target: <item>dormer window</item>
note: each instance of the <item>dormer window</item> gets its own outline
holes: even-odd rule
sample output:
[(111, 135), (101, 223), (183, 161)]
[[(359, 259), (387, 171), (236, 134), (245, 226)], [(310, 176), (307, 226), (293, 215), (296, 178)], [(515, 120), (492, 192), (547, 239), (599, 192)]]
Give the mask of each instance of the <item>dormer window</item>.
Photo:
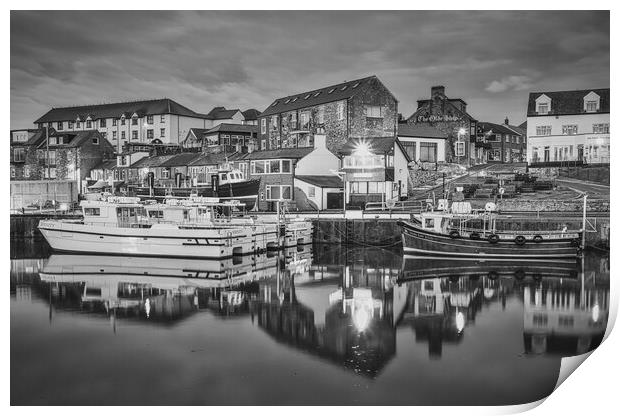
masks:
[(540, 114), (547, 114), (549, 111), (549, 104), (547, 103), (539, 103), (537, 108), (537, 112)]
[(583, 108), (585, 112), (595, 112), (600, 111), (600, 96), (594, 92), (592, 91), (586, 95), (583, 99)]
[(329, 94), (333, 93), (335, 90), (335, 88), (333, 88), (329, 90), (328, 93)]

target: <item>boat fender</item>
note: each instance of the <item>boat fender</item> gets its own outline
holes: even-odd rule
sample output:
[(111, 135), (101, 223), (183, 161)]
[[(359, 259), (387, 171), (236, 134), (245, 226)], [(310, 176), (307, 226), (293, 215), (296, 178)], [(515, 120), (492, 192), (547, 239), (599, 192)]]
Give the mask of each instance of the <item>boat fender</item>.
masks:
[(456, 230), (451, 230), (449, 234), (450, 238), (456, 238), (460, 237), (460, 235), (458, 231)]
[(469, 239), (475, 240), (479, 240), (480, 238), (480, 234), (477, 232), (473, 232), (471, 233), (470, 233), (469, 237), (471, 238)]
[(494, 271), (490, 271), (487, 276), (490, 280), (496, 280), (499, 276), (498, 272)]
[(514, 277), (518, 280), (523, 280), (525, 277), (525, 272), (521, 269), (514, 271)]
[(543, 241), (543, 237), (540, 235), (535, 235), (533, 238), (533, 240), (535, 243), (539, 243)]
[(515, 243), (520, 246), (525, 244), (526, 240), (524, 236), (520, 235), (519, 235), (515, 237)]
[(573, 247), (579, 247), (580, 245), (580, 241), (577, 239), (575, 238), (571, 240), (570, 245)]
[(490, 234), (488, 237), (488, 241), (493, 244), (497, 243), (499, 240), (499, 236), (496, 234)]

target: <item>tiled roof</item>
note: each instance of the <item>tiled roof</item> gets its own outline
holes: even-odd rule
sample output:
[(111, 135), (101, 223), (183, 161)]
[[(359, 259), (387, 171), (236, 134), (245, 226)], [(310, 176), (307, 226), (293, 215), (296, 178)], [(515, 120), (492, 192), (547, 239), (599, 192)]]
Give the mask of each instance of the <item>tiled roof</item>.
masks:
[(219, 107), (215, 107), (210, 111), (207, 114), (203, 115), (204, 118), (212, 120), (216, 120), (231, 119), (236, 113), (241, 111), (238, 109), (232, 109), (228, 110), (224, 107), (220, 106)]
[(433, 126), (431, 126), (420, 124), (413, 124), (415, 125), (400, 123), (398, 126), (398, 136), (410, 137), (431, 138), (447, 139), (448, 135)]
[(307, 147), (305, 148), (288, 148), (271, 150), (257, 151), (250, 153), (245, 154), (241, 154), (235, 158), (238, 160), (256, 160), (279, 159), (300, 159), (312, 152), (315, 149), (311, 147)]
[(158, 166), (161, 167), (170, 167), (183, 166), (187, 166), (194, 160), (200, 158), (200, 153), (194, 152), (189, 152), (183, 153), (176, 154), (172, 157), (161, 162)]
[(340, 154), (344, 155), (348, 155), (352, 154), (361, 143), (365, 143), (368, 147), (369, 151), (374, 154), (382, 154), (386, 153), (390, 151), (394, 145), (395, 141), (395, 137), (375, 137), (371, 138), (353, 138), (348, 140), (342, 147), (339, 152)]
[(161, 156), (144, 157), (133, 164), (129, 167), (133, 169), (140, 168), (159, 167), (163, 162), (176, 156), (177, 155), (163, 155)]
[(536, 108), (536, 99), (544, 94), (551, 99), (551, 107), (549, 115), (572, 115), (585, 113), (583, 98), (591, 92), (597, 93), (600, 97), (600, 109), (597, 113), (610, 113), (610, 88), (605, 89), (578, 90), (570, 91), (540, 92), (533, 92), (529, 94), (528, 107), (527, 113), (528, 117), (537, 115)]
[(341, 178), (335, 175), (299, 175), (295, 178), (310, 184), (323, 188), (343, 188), (343, 182)]
[(513, 135), (517, 134), (515, 131), (507, 127), (507, 126), (494, 123), (486, 122), (479, 122), (478, 127), (482, 129), (483, 133), (491, 132), (497, 134), (504, 134)]
[(217, 165), (228, 160), (234, 159), (235, 153), (221, 153), (212, 153), (202, 154), (196, 159), (190, 162), (188, 166), (204, 166)]
[(92, 119), (111, 118), (120, 118), (124, 113), (128, 118), (135, 113), (141, 116), (148, 115), (171, 114), (192, 117), (203, 118), (201, 115), (180, 104), (170, 99), (165, 98), (161, 99), (127, 102), (80, 106), (53, 108), (34, 122), (37, 123), (62, 121), (74, 121), (79, 117), (83, 121), (90, 115)]
[(258, 126), (254, 125), (235, 124), (229, 123), (222, 123), (205, 132), (208, 133), (222, 132), (239, 133), (258, 133)]
[(113, 169), (117, 166), (117, 162), (116, 159), (111, 159), (109, 160), (104, 160), (93, 168), (93, 170), (101, 169), (102, 170), (109, 170)]
[(246, 121), (250, 120), (257, 120), (258, 115), (261, 113), (259, 110), (255, 109), (249, 109), (247, 110), (242, 112), (243, 116)]
[[(106, 141), (98, 130), (89, 130), (65, 132), (58, 132), (50, 128), (49, 137), (68, 137), (69, 139), (68, 143), (64, 144), (55, 144), (56, 147), (80, 147), (85, 141), (90, 140), (96, 136), (102, 141)], [(46, 137), (45, 130), (42, 130), (42, 134), (38, 137), (36, 141), (31, 140), (33, 144), (36, 144), (40, 147), (45, 145), (46, 141)]]
[(373, 76), (329, 86), (313, 90), (276, 99), (267, 109), (260, 114), (261, 117), (313, 106), (336, 101), (347, 99), (358, 93), (367, 84), (377, 76)]

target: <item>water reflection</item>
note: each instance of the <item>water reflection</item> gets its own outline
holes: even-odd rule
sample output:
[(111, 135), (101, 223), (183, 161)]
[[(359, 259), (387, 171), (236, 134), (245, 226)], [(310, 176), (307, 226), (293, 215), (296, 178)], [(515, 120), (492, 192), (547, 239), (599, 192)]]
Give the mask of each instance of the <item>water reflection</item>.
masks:
[[(452, 360), (459, 351), (469, 356), (495, 344), (506, 350), (516, 350), (533, 359), (581, 354), (598, 347), (603, 337), (609, 315), (609, 259), (589, 255), (580, 261), (479, 261), (406, 257), (392, 251), (334, 246), (306, 246), (284, 252), (242, 257), (223, 261), (162, 259), (54, 254), (47, 258), (19, 258), (11, 260), (11, 294), (14, 301), (23, 304), (45, 304), (49, 323), (53, 328), (61, 314), (76, 323), (109, 322), (109, 336), (131, 335), (136, 326), (176, 328), (194, 318), (204, 321), (205, 313), (226, 325), (242, 324), (249, 329), (237, 342), (252, 344), (261, 333), (273, 344), (336, 368), (377, 381), (388, 371), (404, 385), (412, 377), (411, 364), (423, 369), (422, 361), (443, 362), (459, 371)], [(458, 360), (464, 371), (475, 371), (481, 362)], [(524, 365), (516, 355), (503, 358), (515, 366)], [(450, 372), (442, 368), (444, 382), (449, 383)], [(11, 315), (20, 323), (32, 317)], [(231, 352), (230, 360), (246, 360)], [(37, 249), (23, 252), (36, 256)], [(516, 315), (516, 321), (503, 318)], [(76, 329), (67, 336), (76, 337)], [(15, 342), (26, 335), (19, 333)], [(208, 332), (205, 337), (219, 336)]]

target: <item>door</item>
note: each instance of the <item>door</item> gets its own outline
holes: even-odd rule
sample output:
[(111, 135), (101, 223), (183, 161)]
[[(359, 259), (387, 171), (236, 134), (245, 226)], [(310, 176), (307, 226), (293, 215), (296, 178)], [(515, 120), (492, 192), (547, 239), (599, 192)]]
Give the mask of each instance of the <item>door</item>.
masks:
[(329, 209), (342, 209), (343, 205), (343, 193), (329, 192), (331, 193), (327, 193), (326, 198), (326, 208)]
[(549, 162), (550, 160), (550, 151), (549, 147), (545, 147), (544, 150), (544, 160), (545, 162)]

